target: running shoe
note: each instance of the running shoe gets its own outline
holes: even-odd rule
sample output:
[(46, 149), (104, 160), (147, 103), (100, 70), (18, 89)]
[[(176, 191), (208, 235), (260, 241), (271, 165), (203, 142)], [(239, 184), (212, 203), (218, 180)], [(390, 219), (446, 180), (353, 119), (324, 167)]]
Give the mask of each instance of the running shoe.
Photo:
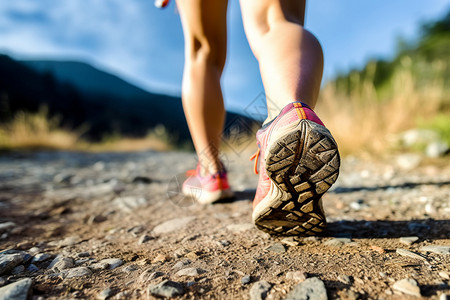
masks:
[(221, 171), (214, 174), (206, 174), (202, 175), (200, 171), (200, 165), (198, 165), (196, 169), (187, 171), (186, 174), (187, 178), (182, 185), (182, 191), (185, 196), (191, 197), (202, 204), (210, 204), (223, 199), (232, 198), (234, 195), (229, 185), (227, 178), (227, 172), (225, 168)]
[(331, 134), (311, 108), (300, 102), (293, 102), (284, 107), (276, 118), (263, 126), (256, 135), (258, 150), (250, 159), (255, 159), (255, 173), (259, 175), (259, 181), (253, 204), (253, 220), (257, 228), (274, 235), (314, 235), (324, 231), (326, 224), (326, 220), (321, 201), (321, 197), (337, 179), (340, 165), (340, 158), (337, 145)]

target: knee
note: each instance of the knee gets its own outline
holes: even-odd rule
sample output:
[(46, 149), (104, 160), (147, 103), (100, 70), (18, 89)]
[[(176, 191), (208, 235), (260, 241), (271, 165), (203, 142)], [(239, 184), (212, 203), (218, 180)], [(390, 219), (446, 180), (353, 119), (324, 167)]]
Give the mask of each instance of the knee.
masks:
[(215, 66), (221, 70), (224, 66), (226, 58), (226, 45), (216, 41), (207, 38), (205, 37), (191, 36), (186, 39), (186, 58), (189, 62), (194, 63), (206, 64)]

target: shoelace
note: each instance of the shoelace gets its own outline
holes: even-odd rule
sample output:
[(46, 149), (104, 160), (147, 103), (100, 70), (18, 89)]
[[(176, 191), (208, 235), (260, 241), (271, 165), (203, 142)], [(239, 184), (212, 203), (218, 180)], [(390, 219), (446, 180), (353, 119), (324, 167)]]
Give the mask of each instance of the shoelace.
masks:
[(258, 169), (258, 165), (260, 153), (260, 148), (258, 148), (257, 152), (250, 157), (250, 161), (251, 160), (255, 159), (254, 166), (254, 172), (257, 176), (259, 174)]

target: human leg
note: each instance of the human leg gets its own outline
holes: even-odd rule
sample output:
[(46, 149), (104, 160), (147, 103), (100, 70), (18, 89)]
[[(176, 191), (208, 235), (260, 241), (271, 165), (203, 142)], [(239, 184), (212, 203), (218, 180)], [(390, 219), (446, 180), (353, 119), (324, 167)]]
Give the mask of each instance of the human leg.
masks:
[(267, 98), (268, 112), (268, 120), (273, 119), (280, 109), (290, 102), (300, 100), (314, 109), (320, 88), (323, 69), (323, 53), (319, 42), (312, 34), (303, 27), (304, 21), (305, 1), (297, 0), (241, 0), (241, 7), (246, 34), (251, 48), (259, 63), (261, 75)]
[(226, 22), (227, 0), (212, 1), (208, 0), (177, 0), (177, 5), (180, 12), (185, 41), (185, 63), (182, 88), (182, 98), (184, 111), (201, 167), (201, 171), (207, 173), (217, 173), (222, 167), (218, 156), (222, 130), (224, 125), (225, 113), (220, 81), (226, 58)]

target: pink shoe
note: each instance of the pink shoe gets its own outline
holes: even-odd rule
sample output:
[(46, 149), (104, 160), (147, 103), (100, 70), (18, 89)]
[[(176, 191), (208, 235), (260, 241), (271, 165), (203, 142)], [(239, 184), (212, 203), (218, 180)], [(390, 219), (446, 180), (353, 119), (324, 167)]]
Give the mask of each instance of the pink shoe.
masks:
[(202, 176), (200, 172), (200, 166), (198, 165), (196, 169), (187, 171), (186, 174), (188, 177), (184, 182), (182, 186), (182, 191), (184, 195), (188, 196), (193, 198), (202, 204), (209, 204), (213, 203), (222, 199), (232, 198), (234, 195), (230, 188), (227, 178), (227, 173), (225, 169), (212, 175), (208, 175)]
[(321, 232), (325, 229), (326, 221), (321, 202), (321, 197), (337, 179), (339, 171), (340, 161), (337, 145), (331, 134), (318, 117), (308, 106), (300, 102), (293, 102), (284, 107), (278, 116), (259, 130), (256, 135), (258, 150), (250, 159), (255, 159), (255, 171), (258, 175), (257, 165), (259, 160), (259, 182), (253, 204), (253, 221), (258, 228), (271, 234), (292, 235), (313, 235)]

